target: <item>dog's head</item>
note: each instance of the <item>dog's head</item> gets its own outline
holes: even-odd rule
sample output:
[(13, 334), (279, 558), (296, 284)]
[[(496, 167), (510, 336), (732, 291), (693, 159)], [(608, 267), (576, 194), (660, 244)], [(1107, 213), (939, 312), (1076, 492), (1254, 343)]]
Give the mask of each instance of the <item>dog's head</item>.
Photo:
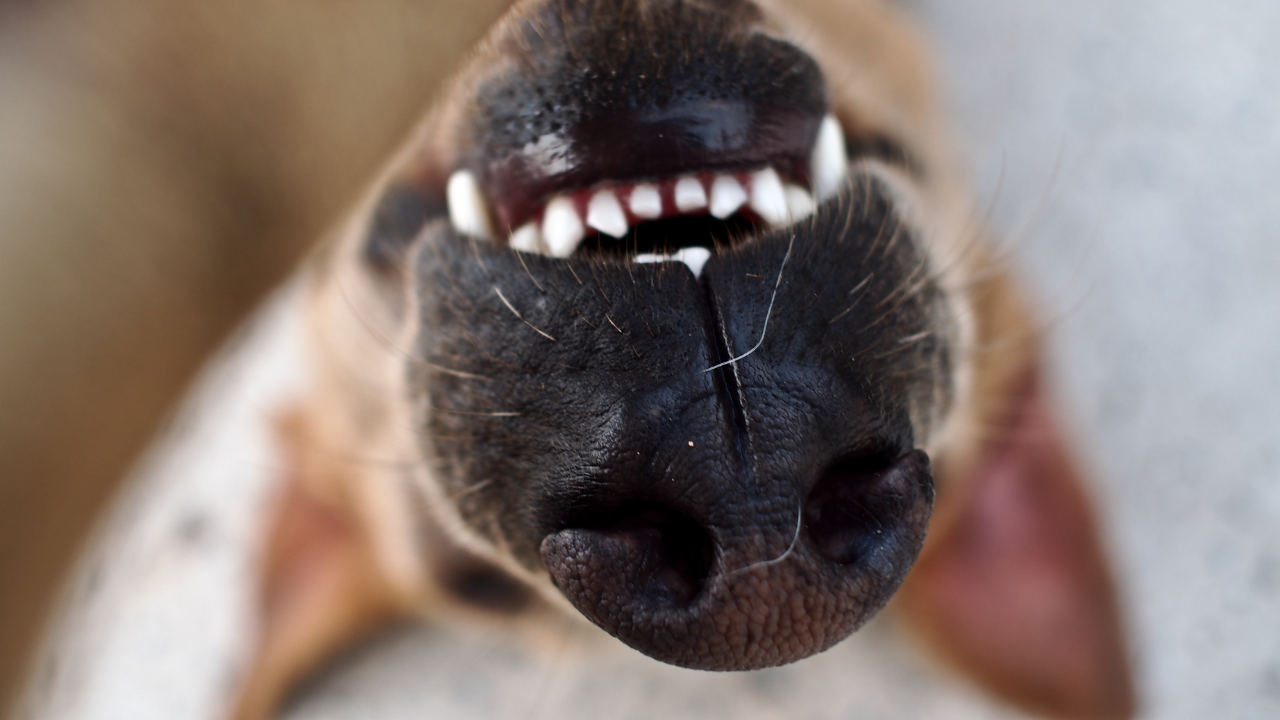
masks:
[[(393, 268), (408, 236), (416, 238), (402, 268), (413, 289), (417, 334), (410, 381), (438, 511), (474, 545), (558, 590), (587, 617), (631, 646), (660, 660), (697, 669), (740, 670), (793, 662), (840, 642), (885, 605), (921, 550), (935, 495), (929, 456), (961, 392), (962, 308), (941, 267), (938, 235), (915, 220), (930, 201), (928, 153), (885, 118), (912, 118), (909, 103), (869, 106), (859, 94), (909, 71), (825, 61), (819, 32), (746, 0), (539, 0), (518, 4), (485, 42), (429, 125), (423, 151), (382, 203), (366, 257), (374, 266)], [(876, 56), (864, 46), (840, 52)], [(885, 43), (883, 31), (863, 44)]]

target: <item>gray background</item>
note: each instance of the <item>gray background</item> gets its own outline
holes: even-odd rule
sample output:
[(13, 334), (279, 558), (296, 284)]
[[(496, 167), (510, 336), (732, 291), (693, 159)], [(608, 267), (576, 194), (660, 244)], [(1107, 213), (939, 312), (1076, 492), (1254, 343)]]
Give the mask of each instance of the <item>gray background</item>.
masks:
[[(1280, 718), (1280, 198), (1280, 4), (1267, 0), (1074, 0), (912, 0), (906, 3), (933, 38), (946, 98), (983, 212), (1012, 249), (1048, 319), (1052, 375), (1068, 429), (1092, 472), (1123, 583), (1146, 718)], [(263, 435), (263, 415), (299, 376), (294, 290), (286, 290), (208, 375), (162, 446), (152, 454), (79, 579), (76, 605), (45, 668), (36, 714), (45, 717), (179, 720), (218, 717), (245, 650), (252, 554), (274, 459)], [(292, 718), (618, 718), (663, 716), (713, 718), (1016, 718), (937, 668), (886, 617), (825, 655), (773, 671), (723, 676), (683, 671), (650, 662), (575, 621), (544, 629), (543, 642), (528, 642), (483, 626), (423, 624), (390, 632), (353, 653), (312, 683), (288, 711)]]

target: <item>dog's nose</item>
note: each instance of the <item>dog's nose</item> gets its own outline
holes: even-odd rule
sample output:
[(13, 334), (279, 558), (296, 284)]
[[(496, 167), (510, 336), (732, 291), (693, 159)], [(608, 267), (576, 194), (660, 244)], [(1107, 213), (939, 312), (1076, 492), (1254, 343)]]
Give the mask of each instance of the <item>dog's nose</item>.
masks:
[[(556, 584), (579, 610), (607, 631), (657, 659), (692, 668), (712, 670), (741, 670), (785, 664), (824, 650), (853, 632), (884, 603), (917, 553), (932, 506), (932, 484), (927, 456), (917, 449), (885, 463), (876, 457), (833, 462), (816, 480), (799, 477), (766, 481), (770, 498), (724, 486), (722, 492), (698, 492), (698, 478), (632, 477), (633, 491), (651, 498), (665, 484), (680, 488), (664, 502), (644, 501), (617, 507), (609, 502), (578, 509), (569, 526), (544, 538), (540, 553)], [(778, 458), (783, 466), (804, 467), (803, 458)], [(723, 486), (723, 476), (702, 478), (710, 486)], [(781, 500), (779, 486), (790, 486)]]

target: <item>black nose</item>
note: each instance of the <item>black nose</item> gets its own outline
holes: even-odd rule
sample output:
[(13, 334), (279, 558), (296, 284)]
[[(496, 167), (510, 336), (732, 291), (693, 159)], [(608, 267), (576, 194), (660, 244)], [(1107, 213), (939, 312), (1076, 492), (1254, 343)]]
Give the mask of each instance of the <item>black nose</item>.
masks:
[[(849, 635), (884, 605), (914, 560), (924, 536), (932, 504), (933, 491), (927, 456), (917, 449), (882, 465), (865, 459), (836, 462), (817, 479), (796, 477), (765, 482), (769, 497), (738, 489), (720, 477), (690, 478), (668, 484), (680, 487), (665, 506), (648, 500), (616, 506), (613, 500), (579, 510), (567, 527), (549, 535), (541, 542), (541, 557), (564, 595), (589, 619), (635, 648), (665, 662), (705, 670), (742, 670), (785, 664), (822, 651)], [(664, 478), (633, 476), (617, 495), (660, 494)], [(719, 492), (688, 492), (701, 480)], [(802, 457), (782, 461), (791, 467), (808, 465)]]

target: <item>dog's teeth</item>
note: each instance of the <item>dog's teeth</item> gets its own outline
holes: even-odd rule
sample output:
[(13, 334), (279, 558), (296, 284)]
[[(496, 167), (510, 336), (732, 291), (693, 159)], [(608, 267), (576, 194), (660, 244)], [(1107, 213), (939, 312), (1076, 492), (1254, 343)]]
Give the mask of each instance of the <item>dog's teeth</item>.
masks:
[(540, 230), (535, 222), (529, 221), (519, 228), (511, 235), (509, 243), (513, 249), (529, 253), (542, 253), (542, 242)]
[(655, 186), (647, 184), (642, 184), (634, 186), (629, 199), (631, 213), (638, 218), (651, 219), (660, 217), (662, 213), (662, 201), (660, 193)]
[(812, 197), (807, 191), (796, 185), (788, 183), (783, 186), (787, 209), (791, 222), (797, 222), (811, 216), (816, 207)]
[(675, 204), (680, 212), (687, 213), (707, 207), (708, 201), (706, 193), (701, 181), (693, 177), (684, 177), (677, 182), (674, 189)]
[(628, 223), (622, 207), (616, 195), (610, 190), (600, 190), (593, 195), (588, 204), (586, 221), (587, 225), (615, 238), (622, 238), (628, 230)]
[(811, 155), (811, 174), (815, 200), (820, 203), (835, 195), (846, 175), (848, 162), (843, 134), (840, 124), (833, 115), (827, 115), (822, 122)]
[(701, 273), (705, 264), (711, 255), (711, 251), (706, 248), (698, 246), (692, 246), (681, 249), (672, 256), (672, 259), (686, 264), (692, 272), (695, 278), (700, 278)]
[(695, 278), (699, 278), (704, 267), (711, 254), (709, 249), (698, 246), (691, 246), (682, 249), (671, 255), (648, 253), (639, 253), (632, 258), (633, 262), (640, 264), (668, 262), (682, 262), (691, 270)]
[(542, 226), (542, 234), (549, 253), (553, 257), (566, 258), (573, 254), (585, 234), (585, 228), (571, 199), (564, 196), (554, 198), (546, 207)]
[(460, 170), (453, 173), (448, 181), (446, 189), (447, 202), (452, 226), (459, 234), (468, 234), (484, 239), (492, 239), (493, 235), (488, 204), (478, 181), (470, 171)]
[(786, 224), (789, 219), (789, 213), (782, 183), (774, 168), (767, 168), (752, 174), (752, 188), (750, 205), (751, 209), (770, 225), (778, 226)]
[(726, 219), (739, 209), (747, 200), (747, 194), (739, 181), (730, 175), (719, 175), (714, 180), (711, 187), (710, 200), (710, 213), (717, 218)]

